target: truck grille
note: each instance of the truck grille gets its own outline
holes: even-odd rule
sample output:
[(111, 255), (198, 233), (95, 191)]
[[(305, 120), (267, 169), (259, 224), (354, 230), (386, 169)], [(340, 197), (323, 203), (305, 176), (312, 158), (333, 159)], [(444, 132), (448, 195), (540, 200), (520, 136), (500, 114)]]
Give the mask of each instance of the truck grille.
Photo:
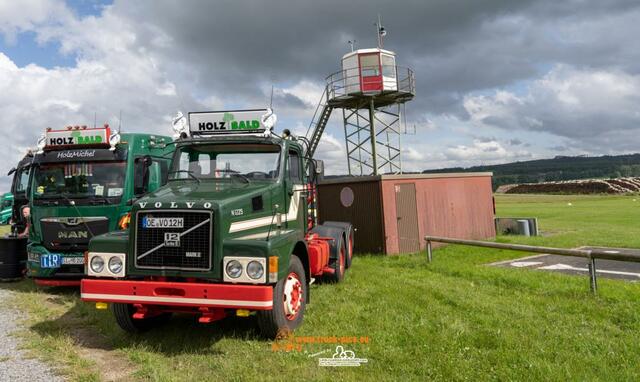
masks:
[(44, 247), (52, 251), (78, 251), (87, 250), (89, 241), (93, 237), (105, 233), (109, 231), (109, 221), (107, 217), (47, 217), (40, 220), (43, 242)]
[[(211, 269), (211, 250), (213, 219), (212, 213), (208, 211), (164, 210), (138, 211), (136, 215), (135, 252), (135, 264), (137, 268), (158, 269), (169, 269), (199, 271)], [(144, 218), (174, 218), (183, 219), (183, 228), (155, 228), (144, 227), (143, 222)]]

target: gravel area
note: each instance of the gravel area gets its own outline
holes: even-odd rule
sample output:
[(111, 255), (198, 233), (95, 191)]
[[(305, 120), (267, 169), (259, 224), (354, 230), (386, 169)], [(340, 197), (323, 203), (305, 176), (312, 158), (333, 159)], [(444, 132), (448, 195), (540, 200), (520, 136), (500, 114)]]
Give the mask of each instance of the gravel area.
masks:
[(23, 381), (33, 382), (44, 381), (64, 381), (61, 377), (57, 376), (52, 372), (50, 367), (38, 360), (34, 359), (28, 357), (25, 351), (19, 349), (19, 338), (11, 334), (20, 328), (17, 323), (20, 319), (19, 314), (7, 307), (7, 300), (11, 297), (11, 292), (6, 290), (0, 289), (0, 381), (22, 382)]

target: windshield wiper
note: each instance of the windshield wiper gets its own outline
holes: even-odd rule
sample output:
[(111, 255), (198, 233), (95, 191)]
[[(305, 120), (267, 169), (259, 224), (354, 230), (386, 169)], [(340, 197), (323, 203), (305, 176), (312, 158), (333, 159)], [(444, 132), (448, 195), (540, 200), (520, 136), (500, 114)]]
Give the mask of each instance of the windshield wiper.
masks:
[[(198, 182), (199, 185), (200, 183), (200, 179), (193, 174), (193, 171), (189, 170), (173, 170), (175, 171), (171, 171), (167, 174), (181, 173), (185, 173), (191, 178)], [(180, 178), (174, 178), (172, 179), (168, 179), (171, 180), (184, 180)]]
[(105, 204), (112, 204), (110, 200), (107, 198), (103, 196), (94, 195), (91, 199), (92, 199), (92, 202), (90, 203), (94, 204), (93, 201), (99, 201), (104, 203)]
[(229, 173), (231, 178), (236, 177), (243, 179), (246, 183), (251, 183), (251, 181), (248, 177), (241, 173), (237, 171), (233, 170), (228, 170), (224, 169), (226, 170), (216, 170), (216, 171), (224, 173)]

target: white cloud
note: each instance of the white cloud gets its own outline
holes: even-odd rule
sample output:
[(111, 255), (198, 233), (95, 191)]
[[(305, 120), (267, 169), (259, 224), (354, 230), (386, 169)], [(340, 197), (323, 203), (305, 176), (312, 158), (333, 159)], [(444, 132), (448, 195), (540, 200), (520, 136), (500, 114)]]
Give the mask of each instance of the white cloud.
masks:
[(530, 158), (531, 154), (523, 150), (508, 150), (499, 142), (494, 140), (488, 141), (484, 141), (475, 139), (471, 145), (459, 145), (445, 149), (445, 154), (447, 159), (464, 163), (476, 162), (493, 163), (498, 163), (505, 162), (509, 160), (525, 158)]
[(18, 1), (0, 1), (0, 32), (4, 37), (6, 41), (12, 44), (15, 43), (16, 36), (20, 32), (33, 30), (38, 26), (46, 22), (54, 22), (56, 20), (69, 18), (71, 14), (62, 1), (38, 0), (22, 0)]
[[(633, 75), (616, 70), (599, 70), (579, 69), (563, 65), (558, 65), (542, 78), (532, 82), (523, 96), (505, 91), (497, 91), (493, 96), (467, 96), (464, 100), (464, 106), (472, 121), (480, 126), (494, 126), (513, 131), (517, 129), (549, 132), (558, 136), (595, 143), (605, 136), (609, 138), (618, 133), (622, 139), (618, 142), (623, 145), (627, 137), (624, 131), (634, 131), (640, 124), (640, 114), (637, 109), (640, 102), (640, 75)], [(636, 145), (637, 140), (630, 143)]]
[[(46, 68), (32, 64), (20, 68), (0, 51), (0, 141), (13, 143), (6, 146), (5, 159), (0, 165), (0, 173), (4, 173), (19, 160), (27, 148), (35, 146), (36, 140), (46, 127), (58, 128), (71, 124), (93, 125), (95, 115), (98, 125), (107, 122), (118, 126), (120, 111), (123, 118), (123, 130), (130, 132), (150, 132), (171, 135), (170, 126), (166, 121), (178, 109), (194, 109), (200, 106), (187, 91), (181, 98), (179, 86), (166, 75), (163, 64), (156, 61), (153, 56), (135, 47), (135, 37), (131, 25), (111, 13), (108, 7), (101, 17), (87, 17), (80, 19), (54, 1), (45, 13), (53, 9), (64, 16), (51, 23), (48, 17), (35, 17), (30, 21), (22, 21), (3, 26), (1, 30), (5, 35), (11, 31), (33, 28), (41, 40), (53, 39), (60, 41), (63, 51), (79, 55), (75, 66), (67, 68)], [(2, 177), (3, 188), (7, 188), (8, 178)], [(207, 100), (213, 103), (214, 98), (208, 96)]]

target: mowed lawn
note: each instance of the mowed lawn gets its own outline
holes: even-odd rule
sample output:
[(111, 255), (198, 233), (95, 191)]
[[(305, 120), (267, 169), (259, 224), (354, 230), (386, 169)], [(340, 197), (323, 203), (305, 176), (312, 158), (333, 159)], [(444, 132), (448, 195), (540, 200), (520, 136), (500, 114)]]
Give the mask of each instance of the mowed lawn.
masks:
[[(261, 339), (254, 328), (254, 318), (232, 318), (210, 325), (198, 325), (192, 317), (178, 317), (166, 326), (141, 336), (129, 336), (118, 329), (108, 311), (96, 311), (92, 305), (79, 302), (77, 292), (66, 290), (37, 291), (29, 282), (0, 285), (17, 291), (16, 305), (30, 314), (24, 336), (35, 353), (58, 367), (60, 372), (78, 380), (122, 379), (127, 380), (360, 380), (640, 380), (640, 284), (599, 278), (599, 295), (590, 294), (587, 278), (532, 270), (489, 267), (487, 263), (527, 255), (522, 253), (456, 246), (435, 249), (433, 263), (427, 263), (425, 253), (391, 257), (357, 256), (342, 285), (314, 285), (304, 324), (291, 339), (274, 342)], [(496, 196), (498, 216), (537, 216), (543, 236), (534, 238), (498, 237), (498, 241), (566, 247), (589, 245), (640, 247), (640, 198), (599, 196)], [(316, 342), (342, 339), (347, 342), (355, 338), (357, 342), (342, 345), (369, 362), (359, 367), (328, 368), (318, 366), (319, 357), (331, 357), (337, 344)]]

